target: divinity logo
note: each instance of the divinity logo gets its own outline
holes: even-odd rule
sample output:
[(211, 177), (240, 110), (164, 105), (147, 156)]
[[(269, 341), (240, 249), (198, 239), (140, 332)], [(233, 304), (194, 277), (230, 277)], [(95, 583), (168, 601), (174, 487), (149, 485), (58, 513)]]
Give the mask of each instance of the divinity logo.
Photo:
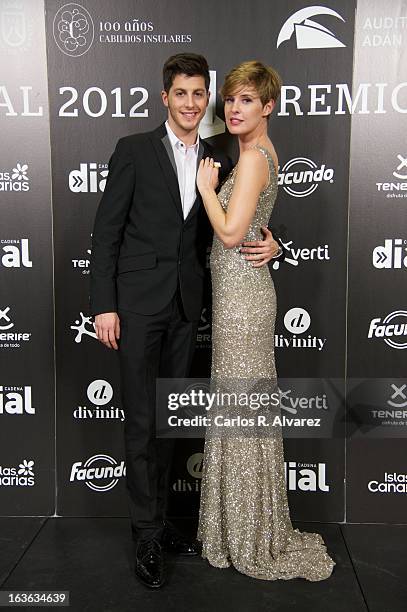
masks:
[(113, 397), (113, 388), (108, 381), (101, 379), (93, 380), (88, 386), (87, 391), (87, 395), (89, 402), (94, 406), (79, 405), (73, 412), (73, 418), (78, 419), (101, 420), (111, 420), (116, 419), (123, 422), (125, 418), (124, 411), (122, 409), (109, 405)]
[(202, 451), (191, 455), (188, 459), (186, 465), (187, 470), (192, 479), (191, 481), (183, 478), (178, 478), (172, 485), (172, 491), (179, 493), (199, 493), (201, 488), (203, 457)]
[(288, 332), (293, 334), (289, 339), (282, 334), (275, 334), (275, 346), (278, 348), (292, 348), (296, 349), (301, 348), (308, 348), (322, 350), (326, 342), (326, 338), (319, 338), (310, 334), (305, 337), (299, 337), (309, 329), (311, 322), (311, 318), (308, 311), (300, 307), (293, 307), (284, 315), (284, 324)]
[(277, 41), (277, 49), (284, 41), (288, 41), (295, 34), (297, 49), (335, 48), (347, 46), (336, 38), (335, 34), (325, 27), (310, 18), (321, 15), (329, 15), (337, 18), (344, 22), (345, 21), (340, 14), (330, 8), (322, 6), (310, 6), (297, 11), (286, 20), (279, 33)]

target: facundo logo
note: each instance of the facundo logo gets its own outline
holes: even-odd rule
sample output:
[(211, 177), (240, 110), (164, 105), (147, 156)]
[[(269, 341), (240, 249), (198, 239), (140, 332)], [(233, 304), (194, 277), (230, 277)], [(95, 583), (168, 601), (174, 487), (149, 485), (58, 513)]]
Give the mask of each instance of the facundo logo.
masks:
[(326, 463), (320, 463), (315, 464), (311, 463), (304, 463), (289, 461), (291, 462), (284, 462), (286, 483), (289, 491), (310, 491), (314, 492), (318, 491), (325, 492), (329, 492), (330, 488), (326, 481)]
[(374, 480), (369, 481), (367, 485), (369, 492), (374, 493), (396, 493), (394, 494), (403, 493), (403, 494), (407, 493), (407, 474), (401, 473), (400, 474), (395, 472), (391, 473), (385, 472), (382, 478), (382, 481)]
[(368, 338), (370, 339), (375, 338), (384, 339), (385, 343), (392, 348), (399, 349), (403, 349), (407, 348), (407, 311), (403, 310), (397, 310), (387, 315), (383, 320), (380, 318), (375, 318), (371, 320), (368, 333)]
[(193, 480), (188, 480), (179, 478), (172, 484), (172, 490), (179, 493), (200, 493), (202, 475), (203, 455), (202, 451), (191, 455), (188, 459), (186, 464), (187, 470)]
[(20, 52), (27, 51), (31, 45), (33, 32), (33, 26), (32, 21), (27, 19), (25, 8), (20, 0), (3, 0), (0, 4), (0, 25), (1, 29), (0, 36), (0, 48), (5, 48), (8, 55), (14, 55)]
[(4, 386), (0, 385), (0, 415), (5, 414), (15, 415), (30, 414), (32, 415), (36, 413), (36, 409), (32, 404), (32, 390), (31, 386), (18, 387), (16, 386)]
[(0, 344), (0, 348), (20, 348), (20, 342), (28, 342), (31, 338), (31, 333), (27, 332), (23, 332), (9, 331), (14, 327), (14, 323), (11, 319), (8, 313), (10, 312), (10, 305), (4, 308), (0, 308)]
[(304, 261), (328, 261), (330, 260), (328, 244), (310, 248), (296, 248), (292, 246), (293, 242), (292, 240), (285, 242), (281, 239), (280, 239), (283, 245), (286, 250), (286, 254), (283, 262), (275, 261), (272, 264), (272, 268), (277, 271), (282, 263), (287, 263), (295, 267), (299, 265), (299, 260)]
[(7, 268), (18, 268), (23, 267), (30, 268), (34, 265), (30, 259), (29, 248), (29, 239), (0, 239), (0, 264)]
[(0, 171), (0, 192), (14, 192), (29, 191), (30, 187), (29, 180), (27, 173), (28, 169), (28, 165), (17, 162), (15, 167), (10, 171)]
[(407, 192), (407, 157), (403, 157), (400, 153), (397, 157), (400, 163), (396, 166), (396, 170), (393, 172), (393, 176), (401, 181), (393, 182), (377, 182), (376, 185), (378, 192), (390, 192), (386, 194), (386, 198), (407, 198), (407, 193), (397, 193), (400, 192)]
[(337, 18), (344, 22), (345, 21), (340, 14), (330, 8), (322, 6), (310, 6), (297, 11), (286, 20), (279, 33), (277, 41), (277, 48), (285, 41), (290, 40), (293, 34), (295, 33), (297, 49), (308, 49), (329, 48), (346, 47), (343, 43), (337, 39), (333, 32), (309, 18), (320, 15), (329, 15)]
[(70, 330), (71, 329), (77, 332), (74, 341), (77, 343), (81, 343), (83, 335), (87, 335), (97, 340), (97, 336), (95, 332), (95, 325), (92, 321), (92, 317), (87, 317), (80, 311), (80, 319), (75, 320), (75, 324), (70, 326)]
[(372, 257), (373, 267), (380, 269), (398, 269), (407, 268), (407, 239), (385, 239), (384, 246), (378, 246), (374, 248)]
[(284, 324), (286, 328), (293, 336), (289, 338), (284, 337), (283, 334), (275, 334), (275, 346), (279, 348), (316, 348), (320, 351), (322, 350), (326, 342), (326, 338), (319, 338), (315, 336), (308, 335), (306, 338), (298, 337), (309, 329), (311, 322), (311, 318), (308, 312), (304, 309), (300, 307), (293, 307), (284, 315)]
[(59, 49), (66, 55), (73, 57), (78, 57), (83, 55), (91, 48), (94, 38), (94, 24), (90, 13), (81, 5), (74, 3), (68, 3), (61, 7), (57, 12), (54, 18), (53, 25), (53, 33), (54, 39)]
[(83, 406), (78, 406), (74, 411), (72, 416), (76, 419), (88, 419), (101, 420), (99, 419), (109, 420), (118, 419), (123, 422), (125, 418), (124, 410), (113, 406), (107, 406), (111, 401), (113, 397), (113, 389), (111, 385), (108, 381), (101, 379), (93, 380), (88, 386), (87, 391), (87, 396), (93, 407)]
[(18, 468), (14, 467), (4, 467), (0, 465), (0, 486), (19, 486), (23, 487), (28, 486), (34, 486), (35, 482), (34, 465), (34, 461), (24, 459), (18, 466)]
[(297, 157), (286, 162), (278, 176), (278, 184), (283, 186), (284, 191), (290, 195), (299, 198), (307, 197), (315, 191), (321, 183), (326, 182), (333, 183), (334, 171), (332, 168), (326, 168), (325, 163), (318, 167), (316, 163), (309, 159), (304, 157)]
[[(99, 164), (91, 162), (93, 163), (80, 163), (80, 170), (72, 170), (69, 174), (69, 187), (72, 192), (77, 193), (97, 193), (98, 191), (103, 192), (105, 188), (106, 180), (108, 173), (107, 164)], [(98, 172), (102, 178), (99, 181)]]
[(407, 395), (405, 391), (407, 387), (407, 384), (403, 384), (399, 386), (393, 383), (391, 385), (391, 395), (386, 404), (392, 408), (383, 410), (373, 409), (370, 411), (373, 418), (382, 420), (382, 425), (403, 426), (407, 425)]
[(117, 484), (120, 478), (124, 477), (126, 473), (124, 461), (119, 463), (109, 455), (99, 454), (91, 457), (85, 462), (76, 462), (71, 466), (70, 482), (78, 481), (83, 482), (92, 490), (98, 492), (106, 492), (114, 488)]

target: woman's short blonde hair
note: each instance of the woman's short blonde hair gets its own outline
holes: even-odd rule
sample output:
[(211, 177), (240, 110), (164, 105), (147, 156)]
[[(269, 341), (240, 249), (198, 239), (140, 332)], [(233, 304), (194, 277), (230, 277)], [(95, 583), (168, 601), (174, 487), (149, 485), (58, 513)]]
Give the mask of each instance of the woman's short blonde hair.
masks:
[(282, 84), (281, 76), (273, 68), (258, 61), (245, 61), (234, 68), (228, 73), (220, 92), (223, 98), (236, 93), (244, 87), (249, 86), (254, 87), (258, 94), (263, 105), (272, 100), (276, 102), (279, 96)]

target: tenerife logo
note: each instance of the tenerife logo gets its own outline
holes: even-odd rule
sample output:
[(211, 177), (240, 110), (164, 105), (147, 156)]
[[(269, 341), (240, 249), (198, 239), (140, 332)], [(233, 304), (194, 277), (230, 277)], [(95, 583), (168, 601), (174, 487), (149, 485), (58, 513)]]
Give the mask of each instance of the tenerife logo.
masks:
[(373, 267), (380, 269), (396, 269), (407, 268), (407, 239), (385, 239), (384, 246), (378, 246), (373, 249)]
[(102, 419), (109, 420), (117, 419), (123, 422), (125, 418), (123, 409), (111, 405), (110, 403), (113, 397), (113, 388), (109, 382), (102, 379), (91, 381), (87, 388), (87, 397), (89, 401), (94, 406), (81, 405), (76, 408), (73, 413), (73, 417), (76, 419), (81, 419), (98, 420)]
[(31, 338), (31, 332), (27, 332), (15, 331), (14, 327), (15, 325), (9, 315), (10, 309), (10, 305), (4, 308), (0, 308), (0, 348), (20, 348), (20, 342), (28, 342)]
[(10, 312), (10, 308), (8, 305), (4, 310), (0, 309), (0, 331), (3, 331), (11, 329), (14, 325), (9, 316), (8, 315), (9, 310)]
[(318, 167), (316, 163), (309, 159), (304, 157), (297, 157), (286, 162), (278, 176), (278, 184), (283, 186), (283, 189), (290, 195), (300, 198), (305, 197), (313, 193), (322, 182), (326, 182), (333, 183), (334, 171), (332, 168), (326, 168), (325, 163)]
[(326, 48), (345, 47), (345, 45), (335, 37), (334, 33), (325, 27), (309, 18), (320, 15), (328, 15), (333, 16), (343, 21), (345, 20), (335, 11), (329, 8), (321, 6), (310, 6), (302, 9), (296, 12), (287, 19), (279, 33), (277, 41), (277, 48), (285, 41), (290, 40), (295, 32), (297, 49), (311, 49)]
[(197, 332), (197, 347), (202, 348), (207, 348), (210, 346), (211, 338), (211, 310), (210, 306), (205, 306), (202, 310)]
[(407, 386), (405, 383), (399, 387), (395, 384), (391, 384), (391, 388), (393, 392), (391, 395), (390, 399), (387, 400), (388, 405), (394, 408), (407, 408)]
[(75, 320), (74, 325), (71, 325), (69, 328), (77, 332), (74, 341), (77, 343), (81, 343), (83, 335), (87, 335), (93, 338), (97, 338), (95, 331), (95, 326), (93, 321), (92, 323), (92, 317), (87, 317), (80, 311), (80, 319)]
[(35, 482), (34, 465), (34, 461), (24, 459), (17, 467), (11, 466), (4, 466), (0, 465), (0, 487), (5, 486), (34, 486)]
[[(77, 193), (97, 193), (98, 191), (103, 192), (105, 188), (106, 180), (108, 173), (107, 164), (99, 164), (91, 162), (93, 163), (80, 163), (80, 170), (72, 170), (69, 175), (69, 187), (72, 192)], [(98, 172), (99, 171), (101, 179), (99, 181)]]
[(286, 242), (280, 239), (286, 251), (286, 255), (283, 262), (273, 261), (272, 268), (277, 271), (282, 263), (287, 263), (295, 267), (299, 265), (299, 261), (330, 261), (329, 250), (329, 245), (327, 244), (311, 248), (297, 248), (293, 247), (293, 240)]
[(10, 172), (8, 171), (0, 171), (0, 192), (11, 191), (15, 192), (20, 191), (28, 191), (30, 188), (28, 174), (27, 176), (28, 165), (17, 162)]
[(7, 268), (16, 268), (25, 267), (30, 268), (34, 265), (30, 259), (29, 248), (29, 239), (0, 239), (0, 265), (1, 265)]
[(18, 387), (16, 386), (4, 386), (0, 385), (0, 415), (5, 414), (15, 415), (30, 414), (35, 414), (36, 410), (32, 403), (32, 391), (31, 386)]
[(118, 482), (126, 473), (126, 469), (123, 461), (119, 463), (113, 458), (108, 455), (99, 454), (91, 457), (85, 463), (77, 462), (72, 465), (70, 477), (70, 482), (78, 481), (83, 482), (92, 490), (98, 492), (106, 492), (114, 488)]
[(293, 307), (284, 315), (284, 324), (288, 332), (289, 332), (293, 335), (288, 338), (281, 334), (275, 334), (275, 346), (279, 348), (316, 348), (320, 351), (322, 350), (326, 342), (326, 338), (319, 338), (310, 334), (305, 337), (300, 337), (300, 335), (305, 333), (309, 329), (311, 322), (311, 318), (309, 314), (305, 309), (298, 307)]
[[(399, 181), (383, 182), (377, 182), (376, 187), (379, 192), (386, 192), (386, 198), (403, 198), (407, 197), (407, 158), (398, 153), (397, 158), (399, 162), (392, 174)], [(405, 192), (403, 193), (397, 193), (399, 192)]]
[(329, 492), (330, 487), (326, 482), (326, 463), (303, 463), (291, 461), (284, 463), (285, 471), (285, 476), (288, 490), (293, 491), (299, 490), (300, 491), (314, 492), (318, 491), (325, 492)]
[(397, 349), (403, 349), (407, 348), (407, 311), (403, 310), (398, 310), (389, 314), (382, 320), (379, 318), (375, 318), (371, 320), (368, 333), (368, 339), (376, 338), (383, 339), (388, 346)]
[(92, 18), (88, 11), (80, 5), (75, 3), (68, 3), (60, 8), (54, 17), (53, 30), (54, 40), (61, 51), (65, 54), (72, 57), (78, 57), (84, 55), (90, 48), (94, 39), (94, 26)]
[(400, 427), (401, 426), (405, 427), (407, 424), (407, 392), (406, 394), (407, 384), (397, 385), (393, 383), (391, 385), (390, 396), (385, 403), (391, 408), (381, 409), (373, 409), (370, 411), (374, 419), (380, 419), (382, 425), (387, 426), (387, 425)]

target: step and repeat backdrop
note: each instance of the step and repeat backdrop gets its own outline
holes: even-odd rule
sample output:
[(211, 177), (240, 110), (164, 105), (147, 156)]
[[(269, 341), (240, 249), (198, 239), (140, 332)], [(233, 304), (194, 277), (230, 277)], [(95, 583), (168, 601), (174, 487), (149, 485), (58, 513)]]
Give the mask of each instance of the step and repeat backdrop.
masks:
[[(0, 362), (0, 515), (122, 516), (127, 515), (122, 413), (117, 356), (97, 342), (88, 304), (92, 222), (108, 176), (108, 161), (120, 136), (151, 130), (164, 121), (167, 114), (161, 102), (162, 66), (168, 56), (185, 50), (205, 54), (211, 68), (211, 101), (199, 133), (236, 157), (236, 144), (226, 132), (219, 89), (228, 70), (243, 60), (257, 59), (276, 67), (285, 84), (270, 123), (270, 134), (279, 155), (279, 196), (270, 224), (288, 249), (285, 261), (270, 266), (279, 299), (275, 346), (283, 413), (288, 417), (318, 419), (325, 425), (311, 433), (287, 431), (285, 442), (286, 474), (292, 518), (300, 520), (405, 523), (407, 504), (406, 432), (407, 428), (407, 150), (405, 142), (407, 123), (407, 0), (330, 0), (321, 4), (304, 1), (200, 2), (83, 0), (79, 3), (49, 0), (0, 0)], [(197, 513), (201, 479), (203, 438), (177, 439), (170, 493), (171, 513), (188, 516)], [(210, 370), (211, 332), (210, 278), (209, 273), (191, 376), (207, 377)]]

